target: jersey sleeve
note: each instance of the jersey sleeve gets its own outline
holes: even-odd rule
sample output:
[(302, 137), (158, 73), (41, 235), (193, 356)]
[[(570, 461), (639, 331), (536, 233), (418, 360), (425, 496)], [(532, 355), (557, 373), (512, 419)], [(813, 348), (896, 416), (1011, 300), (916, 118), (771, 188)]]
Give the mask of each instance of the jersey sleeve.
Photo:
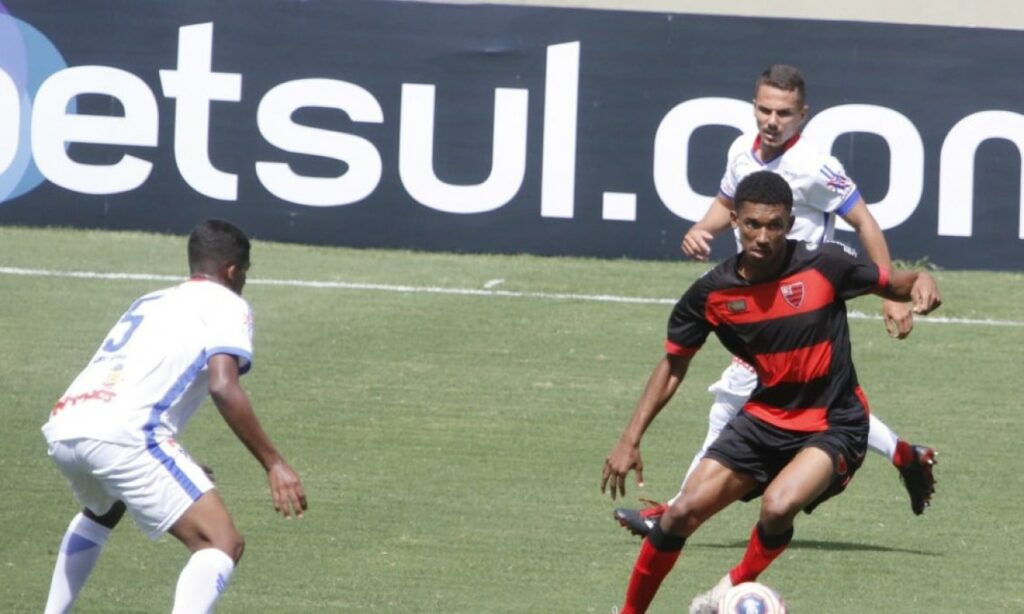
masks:
[(208, 301), (204, 315), (205, 333), (205, 349), (207, 358), (217, 354), (228, 354), (236, 356), (239, 361), (239, 370), (241, 374), (248, 372), (251, 367), (253, 354), (253, 316), (248, 303), (239, 297), (231, 295)]
[(828, 276), (832, 278), (839, 297), (844, 300), (867, 294), (886, 287), (889, 281), (889, 270), (876, 264), (865, 257), (859, 256), (851, 249), (839, 243), (827, 242), (821, 246), (823, 266), (827, 271)]
[(853, 180), (847, 176), (844, 168), (838, 160), (831, 156), (822, 156), (817, 171), (814, 175), (805, 195), (804, 201), (807, 205), (828, 213), (834, 213), (841, 216), (846, 214), (853, 208), (860, 196), (860, 192)]
[(692, 357), (702, 346), (713, 329), (705, 316), (705, 307), (707, 300), (707, 292), (699, 281), (692, 285), (676, 304), (669, 318), (667, 336), (665, 343), (665, 351), (670, 354), (683, 357)]

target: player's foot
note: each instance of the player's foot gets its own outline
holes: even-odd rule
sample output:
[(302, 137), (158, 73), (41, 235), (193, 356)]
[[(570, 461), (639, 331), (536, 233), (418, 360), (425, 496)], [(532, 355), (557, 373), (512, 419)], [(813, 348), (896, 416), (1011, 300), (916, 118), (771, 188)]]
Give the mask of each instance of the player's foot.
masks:
[(696, 596), (691, 603), (689, 609), (689, 614), (718, 614), (719, 610), (719, 604), (726, 593), (734, 586), (731, 580), (730, 574), (727, 573), (713, 588), (706, 592)]
[(669, 505), (646, 499), (640, 499), (649, 506), (643, 509), (617, 508), (613, 511), (613, 517), (620, 525), (628, 530), (633, 534), (644, 537), (653, 529), (655, 523), (659, 521), (660, 517), (667, 509)]
[(936, 458), (937, 452), (932, 448), (924, 446), (907, 444), (910, 452), (910, 459), (901, 466), (897, 467), (911, 500), (912, 511), (916, 515), (921, 515), (931, 502), (931, 497), (935, 490), (935, 480), (933, 474), (933, 467), (937, 462)]

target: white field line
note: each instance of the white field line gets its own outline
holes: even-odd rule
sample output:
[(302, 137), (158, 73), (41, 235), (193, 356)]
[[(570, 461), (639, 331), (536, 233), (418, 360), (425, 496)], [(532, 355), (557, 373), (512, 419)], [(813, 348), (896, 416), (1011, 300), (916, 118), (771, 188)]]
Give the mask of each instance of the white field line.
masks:
[[(347, 282), (267, 279), (254, 279), (246, 281), (253, 285), (279, 286), (324, 289), (359, 290), (388, 292), (437, 294), (505, 298), (525, 298), (543, 300), (571, 300), (612, 303), (674, 305), (677, 299), (671, 298), (636, 297), (600, 294), (528, 292), (488, 289)], [(16, 276), (111, 280), (162, 281), (178, 282), (183, 280), (182, 276), (163, 275), (140, 273), (109, 273), (82, 271), (70, 271), (0, 267), (0, 274)], [(917, 318), (916, 322), (975, 325), (1024, 327), (1023, 321), (926, 316)], [(881, 316), (877, 314), (868, 314), (858, 311), (849, 311), (850, 319), (880, 320)]]

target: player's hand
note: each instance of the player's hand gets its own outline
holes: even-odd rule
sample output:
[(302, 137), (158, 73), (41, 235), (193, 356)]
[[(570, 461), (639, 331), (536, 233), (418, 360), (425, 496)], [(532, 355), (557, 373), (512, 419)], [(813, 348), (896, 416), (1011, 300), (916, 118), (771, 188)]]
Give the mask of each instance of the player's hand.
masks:
[(711, 250), (710, 246), (713, 236), (710, 232), (698, 228), (694, 226), (685, 234), (681, 244), (682, 251), (688, 256), (699, 261), (707, 261), (710, 255)]
[(894, 338), (899, 339), (903, 339), (907, 337), (913, 329), (913, 312), (908, 304), (889, 300), (883, 301), (883, 320), (889, 335)]
[(292, 514), (300, 519), (307, 508), (307, 500), (298, 474), (284, 461), (280, 460), (272, 465), (268, 471), (268, 477), (275, 510), (280, 513), (286, 518), (291, 518)]
[(620, 442), (605, 460), (602, 475), (601, 490), (602, 494), (606, 492), (609, 486), (612, 500), (625, 495), (625, 485), (626, 477), (631, 469), (636, 472), (636, 481), (638, 486), (643, 486), (643, 462), (638, 447)]
[(925, 315), (937, 309), (942, 303), (942, 299), (936, 282), (932, 276), (925, 272), (920, 272), (911, 290), (911, 298), (913, 306), (913, 312), (916, 314)]

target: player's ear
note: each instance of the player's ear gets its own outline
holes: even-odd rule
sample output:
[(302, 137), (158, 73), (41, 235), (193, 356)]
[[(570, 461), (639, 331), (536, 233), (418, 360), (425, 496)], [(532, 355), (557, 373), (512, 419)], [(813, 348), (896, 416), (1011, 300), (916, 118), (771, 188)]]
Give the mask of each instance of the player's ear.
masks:
[(730, 222), (733, 229), (738, 228), (738, 210), (741, 203), (736, 203), (734, 207), (730, 211)]
[(791, 232), (795, 222), (795, 217), (790, 210), (788, 213), (789, 218), (786, 231), (787, 236)]

